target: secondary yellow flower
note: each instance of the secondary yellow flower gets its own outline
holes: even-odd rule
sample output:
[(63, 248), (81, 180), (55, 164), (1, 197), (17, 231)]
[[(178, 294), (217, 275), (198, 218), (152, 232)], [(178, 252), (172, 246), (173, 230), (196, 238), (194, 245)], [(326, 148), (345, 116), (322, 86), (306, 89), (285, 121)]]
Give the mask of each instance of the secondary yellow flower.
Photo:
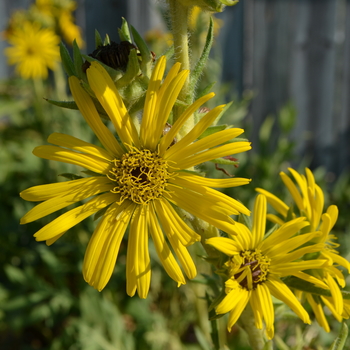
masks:
[[(301, 230), (309, 224), (302, 218), (298, 218), (284, 224), (270, 235), (265, 238), (266, 220), (266, 199), (265, 195), (259, 195), (255, 201), (253, 223), (251, 231), (242, 223), (236, 223), (233, 228), (237, 235), (229, 234), (230, 238), (222, 237), (209, 238), (206, 243), (211, 245), (228, 256), (229, 258), (225, 265), (226, 273), (229, 277), (225, 284), (226, 295), (216, 308), (216, 314), (223, 314), (230, 312), (228, 323), (228, 331), (234, 325), (249, 301), (254, 314), (255, 324), (258, 329), (262, 329), (264, 320), (266, 327), (266, 333), (269, 339), (274, 337), (274, 312), (271, 295), (284, 302), (306, 323), (310, 323), (309, 316), (293, 293), (282, 281), (280, 277), (293, 276), (304, 270), (323, 267), (328, 261), (324, 259), (295, 261), (307, 253), (312, 253), (321, 249), (321, 244), (305, 246), (303, 245), (319, 235), (319, 231), (295, 236)], [(305, 274), (304, 279), (312, 283), (315, 279)]]
[(31, 79), (40, 78), (45, 79), (48, 74), (48, 68), (54, 70), (60, 59), (58, 46), (60, 39), (49, 29), (44, 29), (35, 23), (26, 22), (20, 27), (15, 28), (8, 36), (7, 39), (12, 46), (5, 49), (5, 54), (8, 58), (9, 64), (16, 65), (16, 70), (21, 77), (27, 79)]
[(186, 247), (201, 238), (185, 224), (174, 207), (179, 207), (221, 229), (233, 233), (230, 215), (249, 212), (241, 203), (211, 188), (237, 186), (249, 183), (248, 179), (237, 178), (220, 180), (203, 178), (185, 170), (203, 162), (227, 155), (246, 151), (251, 148), (250, 142), (228, 142), (244, 132), (239, 128), (228, 129), (195, 141), (221, 113), (224, 106), (214, 108), (185, 136), (174, 144), (174, 138), (184, 123), (200, 106), (213, 97), (213, 93), (203, 96), (188, 107), (164, 136), (165, 125), (189, 72), (185, 70), (180, 71), (180, 64), (174, 64), (163, 82), (166, 60), (163, 55), (157, 62), (152, 74), (146, 96), (140, 132), (135, 127), (111, 78), (102, 66), (94, 61), (87, 71), (89, 85), (112, 122), (120, 140), (116, 139), (113, 134), (102, 122), (91, 98), (85, 91), (76, 77), (70, 76), (69, 83), (73, 96), (82, 114), (100, 141), (104, 148), (87, 143), (71, 136), (55, 133), (48, 138), (49, 142), (58, 146), (39, 146), (32, 152), (38, 157), (75, 164), (94, 172), (96, 176), (65, 182), (33, 187), (22, 192), (21, 197), (30, 201), (44, 201), (26, 214), (21, 220), (22, 224), (33, 221), (81, 200), (94, 196), (84, 204), (69, 211), (42, 228), (34, 235), (38, 241), (45, 241), (50, 245), (77, 223), (102, 209), (105, 211), (89, 243), (84, 259), (83, 272), (86, 281), (101, 291), (111, 277), (125, 230), (129, 227), (126, 268), (127, 282), (127, 293), (132, 296), (137, 292), (141, 298), (146, 298), (149, 289), (151, 273), (148, 245), (148, 235), (152, 236), (156, 250), (166, 271), (179, 285), (186, 283), (184, 276), (168, 245), (163, 232), (188, 277), (193, 278), (196, 274), (196, 269)]
[[(332, 297), (327, 297), (323, 296), (317, 297), (310, 293), (297, 292), (299, 298), (306, 297), (314, 312), (318, 322), (328, 333), (330, 330), (328, 323), (324, 314), (323, 307), (325, 305), (329, 308), (336, 319), (341, 323), (343, 310), (343, 298), (339, 286), (345, 288), (345, 280), (343, 274), (337, 267), (341, 266), (345, 268), (350, 272), (350, 263), (344, 258), (340, 256), (336, 249), (340, 245), (334, 242), (336, 236), (330, 233), (338, 218), (338, 208), (334, 205), (329, 206), (324, 214), (324, 195), (322, 189), (315, 183), (315, 179), (310, 169), (305, 169), (306, 176), (300, 174), (292, 168), (289, 168), (295, 182), (283, 172), (280, 173), (281, 178), (291, 195), (300, 215), (306, 217), (310, 226), (308, 231), (320, 230), (322, 234), (312, 241), (322, 244), (322, 248), (319, 253), (319, 258), (324, 258), (329, 260), (329, 266), (325, 267), (321, 270), (313, 271), (307, 271), (321, 281), (320, 287), (330, 290)], [(289, 216), (297, 217), (299, 213), (291, 212), (291, 208), (277, 197), (265, 190), (257, 188), (258, 192), (266, 195), (269, 203), (277, 212), (280, 216), (269, 214), (268, 218), (275, 223), (282, 224), (287, 221)], [(297, 277), (302, 277), (303, 273), (300, 273)]]

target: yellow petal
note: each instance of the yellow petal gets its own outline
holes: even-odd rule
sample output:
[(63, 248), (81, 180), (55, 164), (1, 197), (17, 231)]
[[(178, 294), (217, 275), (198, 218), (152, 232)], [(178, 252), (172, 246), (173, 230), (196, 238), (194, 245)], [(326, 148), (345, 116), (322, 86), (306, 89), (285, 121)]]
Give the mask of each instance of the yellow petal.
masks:
[(54, 220), (42, 228), (34, 234), (37, 241), (49, 240), (74, 226), (89, 216), (93, 214), (107, 206), (113, 202), (118, 200), (119, 197), (117, 195), (110, 193), (106, 193), (93, 198), (83, 205), (73, 209), (67, 212)]
[(21, 198), (28, 201), (42, 201), (62, 195), (66, 192), (70, 193), (78, 190), (87, 186), (93, 185), (97, 186), (107, 184), (107, 178), (103, 176), (99, 176), (97, 177), (89, 177), (76, 180), (61, 182), (57, 183), (34, 186), (25, 190), (20, 193)]
[(161, 137), (163, 132), (164, 126), (168, 119), (171, 111), (178, 96), (184, 84), (187, 79), (189, 71), (188, 70), (184, 70), (177, 75), (175, 79), (171, 82), (162, 96), (160, 96), (162, 91), (160, 91), (158, 98), (157, 106), (157, 110), (155, 113), (153, 125), (153, 131), (151, 135), (149, 135), (150, 141), (147, 140), (147, 145), (150, 149), (154, 149), (158, 143)]
[(83, 266), (83, 272), (85, 281), (95, 288), (100, 291), (105, 287), (113, 273), (120, 246), (123, 237), (129, 222), (135, 206), (135, 204), (127, 202), (125, 202), (121, 205), (116, 203), (109, 207), (96, 228), (90, 240), (85, 254)]
[[(224, 109), (225, 105), (221, 105), (216, 107), (206, 114), (195, 126), (190, 132), (174, 145), (167, 150), (165, 154), (165, 158), (172, 159), (178, 151), (182, 149), (190, 144), (202, 134), (212, 123), (219, 115)], [(216, 157), (212, 158), (213, 159)]]
[(146, 94), (145, 102), (140, 131), (140, 139), (143, 147), (149, 147), (147, 143), (152, 139), (152, 133), (154, 130), (154, 125), (156, 112), (157, 108), (159, 88), (163, 77), (166, 65), (166, 60), (165, 56), (161, 56), (157, 61), (155, 66), (152, 72), (152, 76), (151, 76)]
[[(127, 256), (127, 280), (129, 277), (129, 271), (135, 270), (131, 273), (133, 282), (136, 283), (136, 287), (139, 297), (143, 299), (147, 297), (150, 285), (151, 273), (150, 259), (149, 255), (148, 246), (148, 205), (138, 205), (135, 210), (131, 220), (128, 243)], [(132, 297), (135, 287), (127, 284), (127, 292)]]
[(237, 304), (243, 299), (245, 299), (245, 294), (247, 294), (247, 292), (244, 288), (243, 290), (237, 283), (237, 287), (229, 292), (216, 308), (216, 313), (219, 314), (224, 314), (236, 308)]
[(271, 293), (275, 297), (283, 302), (287, 305), (302, 319), (304, 323), (310, 324), (311, 322), (308, 314), (294, 295), (291, 291), (280, 279), (270, 276), (269, 277), (268, 281), (265, 282)]
[(194, 195), (189, 192), (185, 193), (184, 190), (182, 196), (174, 191), (170, 194), (164, 192), (164, 197), (170, 202), (181, 208), (182, 208), (193, 215), (226, 232), (234, 235), (237, 233), (232, 229), (232, 225), (234, 222), (229, 216), (222, 213), (219, 205), (215, 206), (209, 199), (203, 196)]
[(136, 128), (131, 119), (121, 97), (120, 96), (111, 78), (104, 68), (98, 62), (92, 62), (90, 67), (87, 70), (87, 75), (90, 87), (94, 92), (96, 96), (111, 120), (120, 138), (124, 144), (131, 145), (140, 146), (139, 139)]
[(186, 224), (179, 216), (167, 200), (161, 199), (154, 201), (154, 207), (156, 211), (158, 217), (164, 229), (169, 235), (173, 235), (185, 246), (190, 245), (197, 241), (200, 241), (201, 237)]
[(203, 186), (215, 188), (227, 188), (240, 186), (248, 184), (251, 182), (251, 179), (241, 178), (235, 178), (237, 177), (226, 179), (216, 179), (208, 178), (187, 173), (183, 172), (178, 172), (176, 176), (179, 178), (183, 179), (188, 182), (199, 185), (199, 186)]
[(112, 133), (103, 123), (90, 96), (88, 94), (81, 86), (79, 81), (77, 77), (71, 76), (69, 79), (69, 83), (72, 94), (77, 105), (84, 118), (88, 124), (102, 144), (110, 153), (119, 158), (124, 152), (116, 139)]
[(38, 146), (33, 150), (33, 154), (41, 158), (77, 165), (83, 167), (92, 171), (100, 174), (104, 174), (108, 173), (110, 166), (110, 162), (104, 159), (95, 156), (78, 153), (54, 146)]
[(187, 146), (180, 149), (170, 157), (175, 161), (178, 159), (180, 160), (188, 158), (196, 154), (212, 148), (225, 143), (226, 142), (235, 138), (244, 132), (244, 129), (234, 128), (230, 128), (232, 129), (223, 130), (215, 133), (211, 135), (197, 141)]
[(257, 294), (259, 304), (262, 311), (263, 318), (265, 322), (267, 331), (268, 330), (270, 330), (269, 334), (273, 328), (274, 320), (274, 311), (271, 297), (270, 292), (268, 288), (265, 283), (263, 284), (258, 284), (256, 288), (253, 293)]
[(102, 158), (108, 161), (113, 161), (114, 156), (110, 154), (102, 148), (76, 138), (72, 136), (59, 133), (54, 133), (49, 136), (47, 142), (63, 147), (68, 148), (74, 151), (92, 155), (97, 157)]
[(82, 188), (76, 188), (72, 191), (63, 194), (63, 195), (52, 198), (44, 202), (39, 204), (25, 214), (21, 220), (21, 224), (25, 224), (46, 216), (52, 213), (68, 206), (84, 199), (98, 194), (113, 189), (113, 186), (108, 178), (105, 178), (106, 180), (104, 184), (100, 183), (98, 184), (91, 182), (89, 185)]
[(258, 195), (255, 201), (254, 208), (253, 224), (252, 229), (252, 243), (253, 247), (255, 247), (262, 241), (265, 234), (266, 224), (266, 197), (263, 195)]
[(321, 303), (317, 303), (314, 299), (311, 293), (306, 293), (306, 297), (312, 309), (315, 314), (316, 319), (320, 326), (323, 327), (326, 332), (330, 332), (330, 328), (326, 318), (323, 310), (323, 306)]
[(293, 182), (285, 173), (281, 172), (280, 174), (281, 178), (288, 190), (292, 196), (296, 205), (297, 205), (300, 211), (304, 211), (308, 208), (306, 207), (305, 207), (303, 199), (294, 183)]
[(276, 196), (269, 192), (261, 188), (256, 188), (255, 190), (260, 193), (266, 196), (267, 200), (268, 203), (280, 214), (285, 218), (287, 215), (289, 208), (287, 205)]
[(173, 141), (176, 136), (178, 132), (189, 117), (202, 105), (210, 99), (216, 95), (213, 92), (202, 97), (197, 100), (183, 112), (179, 118), (174, 124), (171, 128), (169, 132), (161, 139), (159, 148), (161, 156), (162, 155), (163, 155)]
[(227, 328), (230, 331), (232, 327), (237, 321), (241, 315), (247, 304), (249, 300), (252, 293), (249, 291), (242, 289), (240, 295), (241, 297), (236, 305), (230, 312), (228, 321)]
[(213, 237), (206, 240), (205, 243), (212, 246), (216, 249), (220, 251), (229, 256), (240, 254), (240, 250), (236, 243), (232, 239), (224, 237)]
[(174, 281), (178, 282), (178, 286), (182, 284), (186, 284), (186, 282), (182, 272), (178, 264), (169, 248), (162, 231), (159, 225), (153, 206), (151, 206), (150, 210), (149, 231), (152, 237), (157, 253), (164, 268), (168, 274)]
[(177, 158), (177, 154), (174, 154), (174, 159), (168, 158), (176, 163), (175, 167), (180, 170), (187, 169), (191, 167), (214, 159), (247, 151), (251, 149), (251, 146), (249, 142), (235, 142), (228, 144), (211, 149), (203, 152), (199, 154), (194, 155), (182, 160)]

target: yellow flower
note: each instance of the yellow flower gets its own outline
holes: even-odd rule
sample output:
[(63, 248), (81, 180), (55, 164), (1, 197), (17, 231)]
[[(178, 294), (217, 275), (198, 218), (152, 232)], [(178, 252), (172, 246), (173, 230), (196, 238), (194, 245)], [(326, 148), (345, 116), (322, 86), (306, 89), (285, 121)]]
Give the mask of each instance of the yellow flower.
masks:
[(152, 237), (156, 250), (167, 273), (180, 285), (186, 283), (184, 276), (168, 245), (168, 241), (189, 279), (196, 275), (196, 269), (186, 247), (199, 240), (200, 236), (188, 227), (182, 220), (173, 206), (179, 207), (221, 229), (230, 230), (230, 215), (250, 212), (241, 204), (211, 187), (229, 187), (247, 184), (251, 180), (239, 178), (219, 180), (203, 178), (185, 170), (206, 161), (227, 155), (246, 151), (251, 148), (250, 142), (228, 142), (244, 132), (239, 128), (228, 129), (195, 141), (221, 113), (224, 106), (214, 108), (185, 136), (174, 144), (174, 137), (187, 119), (203, 104), (213, 97), (213, 93), (203, 96), (188, 107), (165, 135), (163, 130), (179, 93), (188, 75), (188, 70), (179, 71), (181, 65), (175, 63), (162, 84), (166, 61), (164, 56), (158, 60), (151, 77), (147, 91), (140, 131), (138, 132), (112, 80), (103, 67), (94, 61), (87, 71), (88, 82), (96, 97), (110, 118), (119, 137), (120, 143), (101, 121), (91, 98), (81, 86), (79, 80), (72, 75), (69, 79), (70, 87), (74, 98), (82, 114), (100, 141), (104, 148), (87, 143), (71, 136), (55, 133), (48, 138), (49, 142), (58, 146), (39, 146), (32, 151), (38, 157), (75, 164), (94, 172), (96, 176), (65, 182), (33, 187), (22, 192), (21, 197), (30, 201), (44, 201), (26, 214), (21, 220), (22, 224), (33, 221), (81, 200), (94, 196), (84, 204), (62, 215), (35, 233), (36, 240), (52, 244), (70, 228), (101, 209), (105, 209), (103, 216), (96, 228), (86, 251), (83, 267), (84, 280), (101, 291), (110, 279), (117, 257), (122, 238), (129, 226), (126, 268), (128, 295), (133, 296), (137, 290), (139, 297), (146, 298), (149, 289), (151, 273), (148, 245), (148, 235)]
[(70, 46), (75, 39), (77, 43), (80, 48), (84, 47), (85, 44), (82, 38), (81, 33), (81, 28), (74, 23), (74, 18), (70, 12), (66, 11), (62, 11), (59, 17), (58, 16), (59, 24), (60, 32), (61, 32), (66, 42), (70, 44)]
[[(324, 214), (324, 195), (322, 190), (315, 182), (314, 176), (310, 169), (305, 169), (306, 176), (300, 174), (292, 168), (289, 168), (295, 182), (283, 172), (280, 173), (281, 178), (292, 197), (295, 204), (299, 211), (299, 215), (306, 217), (310, 226), (308, 231), (320, 230), (322, 234), (314, 240), (314, 243), (318, 243), (322, 244), (322, 248), (319, 253), (319, 258), (324, 258), (329, 260), (329, 266), (317, 271), (307, 271), (321, 281), (320, 287), (330, 290), (332, 297), (327, 297), (323, 296), (317, 297), (309, 293), (298, 293), (299, 298), (306, 297), (314, 312), (318, 322), (328, 333), (330, 329), (323, 310), (323, 304), (329, 308), (336, 319), (341, 323), (343, 310), (343, 299), (339, 285), (343, 288), (345, 287), (345, 280), (343, 274), (337, 267), (341, 266), (345, 268), (350, 272), (350, 263), (335, 250), (339, 245), (333, 241), (338, 238), (330, 232), (338, 219), (338, 208), (334, 205), (329, 206)], [(291, 208), (278, 198), (264, 189), (256, 188), (257, 191), (267, 196), (267, 200), (272, 207), (277, 211), (280, 216), (269, 214), (268, 217), (271, 221), (281, 225), (288, 220), (288, 215), (290, 215)], [(292, 216), (297, 218), (298, 214), (293, 212)], [(303, 277), (301, 273), (296, 277)]]
[[(216, 314), (223, 314), (230, 312), (228, 323), (228, 331), (234, 325), (249, 301), (254, 314), (255, 324), (258, 329), (262, 329), (265, 320), (267, 338), (271, 339), (274, 335), (274, 312), (271, 295), (284, 302), (306, 323), (310, 323), (309, 316), (292, 292), (282, 281), (281, 277), (295, 275), (301, 271), (313, 268), (320, 268), (329, 261), (322, 259), (303, 261), (295, 261), (305, 254), (320, 250), (320, 244), (305, 246), (303, 245), (319, 235), (319, 231), (296, 236), (294, 235), (309, 224), (302, 218), (298, 218), (284, 224), (270, 235), (265, 238), (266, 218), (266, 199), (265, 195), (259, 195), (255, 201), (253, 223), (251, 231), (241, 223), (236, 222), (233, 228), (237, 235), (229, 234), (230, 238), (220, 237), (210, 238), (205, 242), (230, 257), (225, 266), (229, 279), (225, 283), (225, 288), (226, 295), (216, 308)], [(305, 274), (304, 279), (314, 284), (313, 279)]]
[(7, 40), (12, 46), (5, 49), (5, 54), (8, 58), (9, 65), (16, 65), (16, 70), (22, 78), (29, 79), (41, 78), (44, 79), (48, 76), (48, 68), (54, 70), (58, 61), (60, 60), (58, 43), (59, 44), (60, 39), (51, 30), (40, 28), (40, 26), (35, 23), (25, 22), (22, 27), (17, 27), (9, 34)]

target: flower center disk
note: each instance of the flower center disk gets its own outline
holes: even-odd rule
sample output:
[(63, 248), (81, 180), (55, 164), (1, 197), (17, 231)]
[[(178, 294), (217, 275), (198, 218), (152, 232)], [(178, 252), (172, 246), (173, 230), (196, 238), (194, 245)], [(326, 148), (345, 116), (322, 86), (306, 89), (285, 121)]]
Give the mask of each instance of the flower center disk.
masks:
[(266, 256), (262, 254), (260, 250), (256, 250), (252, 251), (248, 250), (240, 253), (240, 254), (233, 257), (226, 263), (229, 271), (229, 274), (233, 280), (235, 280), (239, 283), (242, 288), (249, 290), (255, 289), (257, 285), (263, 283), (267, 278), (270, 263), (270, 259)]
[(162, 159), (156, 152), (152, 152), (146, 149), (141, 150), (133, 148), (129, 153), (123, 154), (122, 159), (114, 159), (114, 165), (107, 176), (111, 180), (117, 182), (117, 184), (111, 192), (120, 194), (121, 198), (119, 202), (123, 202), (126, 198), (138, 204), (145, 204), (152, 200), (159, 198), (166, 188), (167, 180), (172, 176), (168, 171), (169, 166), (166, 160)]

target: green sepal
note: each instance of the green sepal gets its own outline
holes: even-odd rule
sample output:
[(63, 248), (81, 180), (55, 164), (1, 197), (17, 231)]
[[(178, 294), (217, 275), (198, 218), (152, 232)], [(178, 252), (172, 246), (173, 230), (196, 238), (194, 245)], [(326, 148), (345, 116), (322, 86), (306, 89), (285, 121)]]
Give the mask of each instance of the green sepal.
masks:
[(348, 336), (348, 327), (344, 321), (343, 320), (341, 328), (337, 337), (331, 345), (332, 346), (328, 349), (331, 350), (343, 350)]
[(75, 39), (74, 38), (73, 45), (73, 55), (75, 71), (77, 75), (78, 78), (86, 80), (86, 77), (84, 73), (83, 72), (82, 67), (84, 62), (79, 48)]
[(127, 67), (125, 73), (121, 78), (116, 81), (116, 85), (117, 89), (123, 88), (131, 83), (139, 73), (140, 72), (139, 63), (137, 55), (136, 49), (131, 49), (131, 50), (128, 57), (128, 62)]
[(151, 75), (152, 61), (152, 55), (146, 43), (137, 31), (133, 26), (130, 26), (134, 41), (140, 52), (142, 60), (140, 65), (143, 73), (144, 74), (148, 77), (152, 76)]
[(69, 77), (71, 76), (75, 76), (76, 75), (74, 65), (71, 57), (65, 45), (61, 42), (60, 43), (60, 54), (64, 70)]
[(199, 139), (201, 139), (208, 136), (220, 131), (224, 130), (229, 126), (227, 125), (217, 125), (215, 126), (211, 126), (206, 129), (198, 138)]
[(190, 78), (189, 91), (192, 92), (195, 88), (202, 73), (204, 68), (206, 65), (209, 55), (213, 43), (214, 35), (214, 24), (212, 17), (210, 17), (210, 22), (208, 31), (205, 44), (201, 55), (198, 61), (195, 66), (194, 70), (191, 73)]
[(53, 105), (68, 109), (77, 110), (79, 109), (75, 101), (59, 101), (48, 99), (45, 98), (46, 101)]
[(234, 161), (229, 159), (223, 158), (215, 158), (217, 159), (210, 160), (210, 162), (218, 164), (227, 165), (238, 165), (239, 163), (238, 161)]
[(65, 178), (66, 178), (70, 180), (76, 180), (81, 179), (84, 177), (71, 173), (61, 173), (63, 174), (59, 174), (57, 175)]
[(99, 46), (103, 46), (103, 41), (101, 36), (99, 32), (95, 29), (95, 48), (98, 48)]
[(107, 35), (106, 33), (105, 38), (103, 42), (103, 46), (111, 45), (110, 44), (110, 38), (108, 34)]
[(216, 125), (224, 114), (231, 106), (233, 102), (232, 100), (231, 102), (227, 103), (216, 119), (213, 124)]
[(122, 16), (122, 23), (121, 28), (118, 28), (118, 32), (120, 40), (123, 41), (127, 41), (131, 43), (132, 43), (132, 41), (128, 25), (127, 21)]

